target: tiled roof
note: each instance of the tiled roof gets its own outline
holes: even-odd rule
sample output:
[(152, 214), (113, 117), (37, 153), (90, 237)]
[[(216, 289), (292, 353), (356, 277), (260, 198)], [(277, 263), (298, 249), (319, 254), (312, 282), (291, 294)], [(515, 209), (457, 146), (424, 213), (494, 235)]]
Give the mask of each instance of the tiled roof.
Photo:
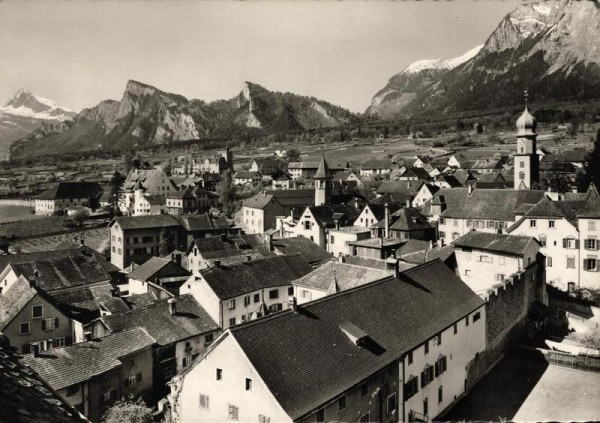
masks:
[(223, 300), (241, 295), (266, 288), (290, 284), (294, 280), (300, 278), (313, 270), (308, 262), (300, 255), (279, 256), (257, 260), (231, 266), (223, 266), (200, 270), (202, 277), (216, 294), (219, 299)]
[(156, 276), (164, 277), (173, 276), (187, 276), (191, 274), (185, 269), (171, 260), (159, 257), (151, 257), (151, 258), (128, 274), (129, 279), (154, 282), (154, 280), (149, 280)]
[(174, 192), (167, 195), (166, 198), (172, 198), (179, 199), (190, 198), (194, 198), (194, 194), (193, 196), (192, 191), (190, 188), (187, 188)]
[(273, 246), (276, 251), (277, 252), (283, 255), (292, 256), (296, 254), (300, 254), (304, 260), (311, 264), (319, 263), (331, 259), (331, 254), (308, 238), (304, 237), (292, 237), (290, 238), (281, 238), (273, 239)]
[(562, 153), (558, 154), (548, 154), (542, 157), (542, 162), (586, 162), (588, 158), (590, 151), (586, 150), (573, 150), (571, 151), (566, 151)]
[(41, 353), (36, 357), (29, 353), (23, 357), (23, 362), (37, 372), (53, 389), (57, 390), (86, 381), (93, 377), (121, 366), (120, 358), (149, 347), (156, 342), (144, 329), (138, 327), (131, 330), (113, 334), (102, 338), (73, 345), (49, 350)]
[[(370, 203), (365, 206), (365, 208), (368, 207), (374, 217), (378, 221), (385, 217), (385, 204), (380, 204), (382, 203), (376, 204)], [(401, 206), (395, 202), (388, 204), (389, 209), (389, 213), (391, 214), (399, 210)]]
[[(335, 294), (299, 307), (296, 313), (290, 310), (248, 323), (233, 327), (230, 331), (269, 390), (292, 420), (299, 420), (394, 361), (484, 304), (482, 300), (447, 267), (438, 260), (404, 272), (399, 279), (389, 278)], [(339, 327), (350, 323), (367, 334), (373, 347), (358, 348)], [(379, 314), (377, 310), (386, 310)]]
[(420, 181), (383, 181), (379, 186), (376, 192), (379, 194), (384, 194), (388, 193), (393, 194), (408, 194), (412, 196), (416, 195), (421, 186), (424, 183)]
[(437, 197), (443, 197), (446, 205), (446, 209), (442, 214), (443, 217), (468, 219), (483, 219), (503, 221), (514, 221), (515, 215), (515, 210), (519, 208), (523, 203), (536, 203), (545, 196), (544, 191), (536, 190), (519, 190), (493, 189), (473, 189), (472, 193), (468, 193), (468, 188), (443, 188), (434, 195), (434, 199)]
[(29, 282), (24, 277), (19, 277), (11, 287), (0, 295), (0, 330), (3, 330), (17, 315), (30, 300), (34, 298), (37, 293), (37, 290), (31, 286)]
[(349, 245), (364, 247), (369, 248), (376, 248), (376, 249), (392, 247), (398, 247), (405, 242), (399, 238), (391, 237), (385, 238), (370, 238), (362, 240), (353, 241), (349, 242)]
[(422, 249), (422, 250), (404, 254), (400, 257), (402, 261), (414, 264), (421, 264), (429, 262), (437, 259), (441, 260), (445, 262), (454, 254), (454, 245), (447, 245), (443, 247), (436, 247), (432, 249)]
[(37, 270), (36, 285), (42, 290), (47, 291), (90, 284), (102, 281), (110, 281), (111, 277), (100, 257), (85, 249), (71, 249), (34, 253), (28, 253), (13, 255), (0, 256), (0, 269), (4, 270), (9, 263), (17, 275), (24, 275), (28, 280), (34, 278), (34, 274)]
[(114, 220), (123, 230), (136, 229), (158, 228), (165, 227), (173, 227), (180, 226), (180, 223), (171, 215), (161, 215), (129, 216), (116, 217)]
[(550, 218), (548, 217), (560, 218), (564, 217), (562, 212), (550, 198), (545, 196), (531, 208), (527, 212), (525, 215), (527, 217), (543, 217)]
[(350, 225), (358, 218), (360, 211), (353, 207), (342, 204), (329, 204), (331, 205), (310, 206), (308, 208), (320, 226), (324, 228), (336, 226), (336, 220), (341, 226)]
[(430, 176), (428, 172), (423, 168), (413, 167), (409, 167), (400, 175), (403, 177), (413, 176), (418, 178), (420, 181), (430, 179)]
[(471, 231), (454, 241), (453, 243), (455, 247), (464, 248), (470, 248), (512, 255), (523, 255), (528, 247), (532, 242), (537, 244), (536, 238), (525, 236), (488, 233)]
[(581, 209), (577, 213), (578, 218), (600, 218), (600, 196), (598, 192), (597, 187), (592, 183), (589, 187), (586, 195), (585, 202)]
[(31, 369), (22, 364), (14, 350), (10, 345), (7, 338), (0, 334), (0, 393), (0, 421), (16, 423), (64, 423), (89, 422), (64, 400), (45, 382)]
[(102, 194), (103, 190), (98, 183), (90, 182), (58, 182), (57, 184), (35, 197), (36, 199), (45, 200), (74, 199), (98, 199)]
[(310, 273), (294, 281), (293, 284), (327, 291), (330, 287), (334, 282), (339, 291), (345, 290), (390, 276), (388, 272), (371, 268), (336, 262), (337, 261), (331, 261), (325, 263)]
[(405, 231), (412, 231), (432, 229), (432, 227), (427, 220), (417, 209), (410, 207), (404, 207), (393, 213), (391, 219), (390, 230)]
[(175, 314), (170, 314), (168, 299), (159, 300), (147, 306), (124, 312), (104, 316), (99, 319), (111, 333), (126, 331), (138, 327), (143, 328), (160, 345), (168, 345), (192, 337), (219, 329), (218, 325), (190, 293), (176, 298)]
[(228, 229), (230, 225), (226, 218), (222, 216), (218, 217), (211, 217), (208, 212), (201, 214), (180, 215), (175, 217), (180, 223), (186, 231), (191, 232), (204, 231), (216, 229)]
[(144, 198), (150, 205), (161, 205), (165, 204), (165, 199), (166, 197), (162, 195), (154, 195), (146, 194), (145, 193)]
[(414, 239), (410, 239), (396, 250), (396, 257), (400, 257), (406, 254), (408, 254), (429, 249), (431, 246), (431, 242), (422, 240)]

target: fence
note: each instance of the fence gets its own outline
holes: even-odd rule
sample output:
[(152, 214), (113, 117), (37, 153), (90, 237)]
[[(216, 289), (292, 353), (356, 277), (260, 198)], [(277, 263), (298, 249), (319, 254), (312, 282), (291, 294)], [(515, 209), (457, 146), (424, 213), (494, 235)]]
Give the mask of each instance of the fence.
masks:
[(576, 355), (564, 352), (521, 346), (515, 346), (511, 352), (525, 358), (533, 359), (539, 361), (544, 361), (550, 364), (586, 371), (600, 372), (600, 356), (581, 354)]

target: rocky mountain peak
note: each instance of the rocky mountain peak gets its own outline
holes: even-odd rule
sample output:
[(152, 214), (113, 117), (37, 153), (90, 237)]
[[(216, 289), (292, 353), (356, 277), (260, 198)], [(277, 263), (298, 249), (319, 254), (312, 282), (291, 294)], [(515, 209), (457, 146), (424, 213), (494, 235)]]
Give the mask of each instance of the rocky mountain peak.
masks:
[(77, 114), (66, 107), (60, 106), (53, 101), (36, 95), (26, 89), (21, 88), (6, 102), (4, 106), (0, 108), (0, 113), (13, 115), (37, 119), (56, 120), (65, 120), (73, 117)]

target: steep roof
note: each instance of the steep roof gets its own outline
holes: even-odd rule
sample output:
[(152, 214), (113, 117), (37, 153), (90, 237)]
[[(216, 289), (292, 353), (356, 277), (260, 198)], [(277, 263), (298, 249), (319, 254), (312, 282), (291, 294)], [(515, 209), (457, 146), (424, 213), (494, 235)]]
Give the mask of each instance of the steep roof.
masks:
[(185, 269), (171, 260), (160, 257), (151, 257), (151, 258), (128, 274), (129, 279), (145, 281), (150, 281), (150, 279), (156, 276), (166, 277), (167, 276), (189, 276), (190, 272)]
[[(385, 204), (368, 203), (365, 207), (369, 207), (370, 211), (377, 221), (382, 220), (385, 216)], [(394, 203), (389, 203), (388, 206), (390, 214), (394, 213), (400, 209), (401, 205)]]
[(186, 231), (191, 232), (228, 229), (230, 226), (225, 216), (211, 217), (208, 212), (200, 214), (192, 214), (175, 216), (176, 219)]
[(545, 196), (544, 191), (538, 190), (518, 190), (496, 189), (473, 189), (472, 193), (468, 193), (468, 188), (443, 188), (434, 195), (434, 199), (437, 197), (443, 197), (447, 208), (442, 212), (442, 217), (470, 219), (485, 219), (503, 221), (513, 221), (515, 217), (515, 211), (524, 203), (536, 203)]
[(0, 295), (0, 330), (4, 329), (17, 315), (30, 300), (34, 298), (38, 291), (30, 285), (29, 281), (22, 277), (18, 277), (20, 278), (6, 291)]
[(103, 191), (99, 184), (94, 182), (59, 182), (34, 198), (44, 200), (76, 199), (96, 199), (100, 197)]
[(205, 269), (199, 271), (202, 277), (221, 300), (223, 300), (266, 288), (286, 285), (310, 272), (312, 269), (308, 262), (300, 255), (277, 256), (230, 266), (224, 266)]
[(414, 167), (409, 167), (400, 175), (403, 177), (413, 176), (418, 178), (420, 180), (425, 180), (430, 179), (430, 175), (429, 174), (424, 168)]
[[(22, 275), (30, 280), (35, 279), (38, 287), (45, 291), (50, 291), (63, 288), (68, 288), (91, 284), (98, 282), (111, 280), (110, 270), (98, 255), (92, 253), (87, 249), (69, 249), (63, 250), (0, 256), (0, 269), (4, 270), (9, 263), (17, 275)], [(37, 273), (37, 278), (33, 275)]]
[(259, 193), (244, 201), (244, 206), (248, 207), (261, 209), (265, 207), (274, 200), (285, 207), (297, 207), (308, 206), (314, 204), (314, 189), (294, 189), (292, 190), (269, 190), (262, 193)]
[(392, 222), (390, 226), (390, 230), (407, 231), (414, 231), (419, 230), (432, 229), (432, 227), (427, 220), (417, 209), (410, 207), (404, 207), (392, 214)]
[(114, 220), (123, 230), (136, 229), (142, 229), (166, 227), (171, 227), (180, 226), (180, 224), (174, 216), (161, 214), (159, 215), (129, 216), (116, 217)]
[(424, 182), (418, 181), (383, 181), (376, 190), (377, 194), (384, 194), (388, 193), (393, 194), (408, 194), (414, 196), (418, 191), (423, 183)]
[(308, 208), (320, 226), (324, 228), (335, 226), (337, 220), (341, 226), (349, 225), (357, 219), (360, 213), (356, 208), (342, 204), (329, 204), (331, 205), (310, 206)]
[(143, 328), (160, 345), (166, 345), (219, 329), (218, 325), (190, 293), (176, 298), (175, 314), (170, 314), (168, 299), (159, 300), (145, 307), (104, 316), (99, 319), (111, 333), (120, 332), (133, 329), (137, 327)]
[(18, 423), (62, 423), (89, 422), (64, 400), (44, 381), (30, 368), (26, 366), (19, 360), (19, 356), (15, 353), (14, 348), (10, 346), (7, 338), (0, 334), (0, 384), (0, 398), (2, 398), (2, 405), (0, 409), (0, 421)]
[(441, 260), (445, 262), (454, 254), (454, 245), (447, 245), (443, 247), (436, 247), (432, 249), (422, 249), (418, 251), (411, 252), (401, 255), (401, 260), (408, 263), (415, 264), (421, 264), (425, 263), (430, 262), (437, 259)]
[(167, 194), (166, 198), (184, 199), (187, 198), (194, 198), (194, 194), (193, 194), (191, 189), (190, 188), (187, 188)]
[(273, 240), (273, 247), (278, 253), (289, 256), (297, 254), (301, 255), (304, 260), (311, 264), (314, 264), (331, 259), (331, 254), (308, 238), (304, 237), (292, 237), (290, 238), (278, 238)]
[[(290, 310), (265, 318), (230, 328), (231, 333), (268, 388), (288, 415), (296, 421), (362, 381), (484, 304), (482, 300), (448, 268), (438, 260), (401, 273), (399, 279), (389, 278), (335, 294), (299, 307), (296, 313)], [(360, 348), (351, 342), (340, 327), (346, 327), (350, 323), (368, 335), (369, 343)], [(374, 310), (387, 310), (376, 314)]]
[(317, 170), (313, 176), (313, 179), (332, 179), (333, 177), (326, 160), (324, 155), (322, 155), (321, 160), (317, 169)]
[(57, 390), (86, 381), (91, 378), (116, 368), (122, 366), (121, 358), (149, 347), (156, 342), (144, 329), (138, 327), (131, 330), (113, 334), (105, 337), (64, 347), (52, 349), (44, 352), (35, 357), (31, 353), (23, 356), (23, 362), (37, 372), (53, 389)]
[(600, 194), (599, 194), (596, 186), (592, 183), (591, 183), (586, 194), (585, 202), (581, 208), (577, 213), (578, 218), (583, 218), (587, 219), (592, 218), (600, 218)]
[(388, 272), (371, 268), (342, 263), (335, 261), (330, 261), (320, 266), (308, 274), (294, 281), (293, 284), (327, 291), (334, 280), (338, 288), (337, 292), (385, 278), (389, 276)]
[(471, 231), (454, 241), (454, 247), (469, 248), (519, 256), (523, 255), (531, 243), (537, 243), (535, 238), (527, 236), (487, 233)]

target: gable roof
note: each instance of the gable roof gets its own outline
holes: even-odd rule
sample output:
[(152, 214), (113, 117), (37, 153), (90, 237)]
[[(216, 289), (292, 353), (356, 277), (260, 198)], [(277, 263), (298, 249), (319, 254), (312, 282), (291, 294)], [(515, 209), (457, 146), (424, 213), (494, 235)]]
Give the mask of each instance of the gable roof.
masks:
[[(279, 404), (293, 420), (298, 420), (391, 363), (484, 304), (482, 300), (447, 267), (438, 260), (401, 273), (399, 280), (391, 277), (351, 289), (299, 306), (297, 312), (289, 310), (261, 319), (230, 328), (230, 332)], [(347, 327), (348, 322), (367, 334), (377, 353), (371, 348), (360, 348), (351, 342), (339, 326)], [(374, 313), (373, 310), (386, 310), (386, 313)]]
[(2, 405), (0, 409), (0, 421), (18, 423), (62, 423), (89, 422), (83, 416), (64, 400), (30, 368), (21, 363), (18, 356), (10, 345), (7, 338), (0, 334), (0, 384), (0, 398), (2, 398)]
[(326, 205), (314, 206), (307, 207), (319, 225), (324, 228), (335, 226), (337, 220), (341, 226), (344, 226), (350, 224), (356, 220), (360, 213), (356, 208), (342, 204), (330, 204)]
[(99, 184), (94, 182), (59, 182), (34, 198), (44, 200), (78, 199), (97, 199), (101, 196), (103, 191)]
[(469, 248), (494, 252), (497, 253), (522, 256), (532, 242), (537, 243), (536, 239), (528, 236), (488, 233), (471, 231), (454, 241), (453, 243), (455, 247), (464, 248)]
[(171, 260), (166, 258), (158, 257), (154, 256), (128, 274), (128, 278), (131, 279), (143, 281), (150, 281), (155, 276), (189, 276), (191, 273)]
[(413, 176), (418, 178), (420, 180), (426, 180), (431, 178), (429, 174), (426, 169), (417, 167), (409, 167), (405, 169), (405, 171), (399, 176), (404, 177)]
[[(385, 204), (369, 203), (365, 205), (365, 209), (368, 207), (374, 217), (378, 221), (385, 217)], [(388, 206), (390, 214), (394, 213), (402, 207), (397, 203), (390, 203), (386, 206)]]
[(402, 261), (413, 264), (421, 264), (425, 263), (430, 262), (437, 259), (441, 260), (445, 262), (454, 254), (454, 245), (447, 245), (443, 247), (437, 247), (430, 249), (429, 248), (403, 254), (400, 257)]
[(293, 284), (327, 291), (333, 282), (337, 288), (336, 292), (345, 290), (381, 279), (388, 277), (389, 273), (385, 271), (366, 267), (342, 263), (335, 261), (329, 261), (320, 266), (308, 274), (294, 281)]
[(416, 195), (421, 186), (424, 183), (420, 181), (383, 181), (376, 190), (377, 194), (384, 194), (388, 193), (393, 194), (408, 194), (412, 196)]
[(0, 295), (0, 330), (2, 330), (12, 321), (28, 302), (36, 296), (37, 291), (24, 277), (20, 276), (11, 287)]
[(186, 294), (176, 298), (175, 314), (170, 314), (169, 305), (170, 298), (156, 301), (147, 306), (119, 313), (104, 316), (99, 319), (111, 333), (120, 332), (133, 329), (137, 327), (143, 328), (158, 344), (163, 346), (219, 329), (218, 325), (195, 299), (191, 294)]
[(292, 255), (290, 256), (277, 256), (243, 263), (231, 266), (223, 266), (199, 270), (200, 274), (220, 300), (224, 300), (255, 291), (271, 287), (275, 287), (289, 284), (294, 280), (312, 271), (312, 266), (300, 255)]
[(281, 238), (273, 239), (273, 247), (278, 253), (289, 256), (298, 254), (310, 264), (314, 264), (331, 259), (332, 258), (331, 254), (308, 238), (304, 237), (292, 237), (288, 238)]
[(180, 225), (173, 215), (163, 214), (157, 215), (131, 216), (123, 216), (114, 218), (113, 222), (116, 222), (123, 230), (136, 229), (144, 229), (164, 227), (175, 227)]
[(53, 389), (57, 390), (77, 384), (116, 368), (122, 366), (121, 358), (154, 345), (155, 341), (143, 328), (135, 328), (128, 331), (117, 333), (101, 338), (64, 347), (52, 349), (44, 352), (35, 357), (31, 354), (23, 355), (23, 362), (37, 372)]
[(471, 194), (468, 192), (468, 188), (441, 188), (434, 196), (434, 200), (437, 198), (443, 198), (447, 208), (442, 212), (441, 216), (451, 218), (474, 219), (484, 219), (502, 221), (514, 221), (515, 215), (515, 211), (524, 203), (536, 203), (545, 196), (545, 192), (540, 190), (517, 190), (495, 189), (473, 189)]
[(594, 183), (591, 183), (587, 191), (585, 201), (582, 207), (577, 213), (577, 218), (600, 218), (600, 195)]
[[(44, 291), (48, 291), (85, 285), (111, 280), (110, 270), (98, 255), (91, 252), (87, 249), (73, 249), (50, 251), (12, 255), (0, 256), (0, 269), (4, 270), (9, 264), (17, 275), (22, 275), (30, 280), (35, 279), (37, 287)], [(33, 276), (37, 271), (38, 277)]]
[[(427, 220), (417, 209), (410, 207), (404, 207), (392, 214), (392, 222), (389, 228), (390, 230), (407, 231), (412, 231), (428, 229), (432, 229), (432, 227)], [(383, 222), (384, 226), (385, 222)]]
[(333, 177), (326, 160), (324, 154), (323, 154), (317, 170), (313, 176), (313, 179), (332, 179)]

